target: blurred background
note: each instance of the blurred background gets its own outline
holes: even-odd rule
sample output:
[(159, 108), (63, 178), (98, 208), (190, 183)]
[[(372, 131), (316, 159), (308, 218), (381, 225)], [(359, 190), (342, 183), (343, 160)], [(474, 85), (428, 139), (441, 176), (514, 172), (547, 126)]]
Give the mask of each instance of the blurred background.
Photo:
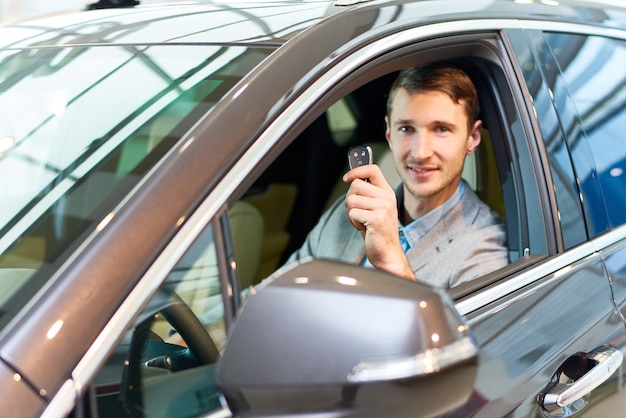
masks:
[[(38, 15), (51, 14), (58, 13), (70, 10), (85, 10), (88, 5), (98, 2), (98, 0), (0, 0), (0, 23), (7, 23), (11, 21), (23, 19)], [(141, 4), (160, 3), (166, 2), (166, 0), (141, 0)], [(123, 1), (121, 0), (112, 0), (115, 1)], [(177, 0), (169, 0), (170, 2)]]
[[(90, 4), (98, 2), (98, 0), (0, 0), (0, 23), (7, 23), (11, 21), (25, 19), (37, 15), (57, 13), (70, 10), (83, 10)], [(183, 0), (141, 0), (141, 4), (161, 3), (168, 2), (185, 1)], [(543, 2), (548, 4), (558, 2), (558, 0), (510, 0), (520, 2)], [(626, 5), (626, 0), (602, 0), (606, 3), (612, 5)], [(595, 0), (574, 0), (578, 3), (592, 2)], [(118, 2), (127, 0), (100, 0), (107, 1)]]
[(0, 0), (0, 22), (6, 22), (23, 18), (34, 15), (51, 13), (69, 9), (79, 9), (84, 8), (90, 2), (83, 0), (56, 0), (52, 1), (48, 0)]

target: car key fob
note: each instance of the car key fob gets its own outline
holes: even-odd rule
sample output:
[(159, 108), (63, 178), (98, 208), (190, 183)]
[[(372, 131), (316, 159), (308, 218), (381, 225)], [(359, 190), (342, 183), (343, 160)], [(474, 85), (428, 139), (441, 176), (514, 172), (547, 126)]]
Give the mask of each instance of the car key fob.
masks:
[(373, 164), (373, 155), (371, 147), (366, 145), (358, 145), (350, 148), (348, 154), (348, 161), (350, 169), (364, 165)]

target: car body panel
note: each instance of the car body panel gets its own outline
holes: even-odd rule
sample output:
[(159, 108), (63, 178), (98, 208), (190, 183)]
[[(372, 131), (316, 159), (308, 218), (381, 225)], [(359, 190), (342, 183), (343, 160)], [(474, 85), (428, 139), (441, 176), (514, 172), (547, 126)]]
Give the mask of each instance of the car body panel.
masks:
[(2, 411), (11, 413), (18, 412), (27, 416), (36, 416), (42, 412), (46, 404), (46, 400), (38, 393), (34, 392), (32, 386), (11, 368), (7, 364), (2, 362), (0, 365), (0, 379), (3, 383), (2, 388), (4, 396)]
[[(605, 285), (606, 275), (601, 259), (597, 255), (570, 265), (562, 271), (536, 281), (530, 286), (512, 294), (503, 300), (495, 302), (468, 315), (468, 323), (481, 348), (481, 365), (475, 387), (486, 406), (479, 412), (485, 416), (506, 416), (514, 412), (523, 416), (532, 416), (540, 411), (533, 398), (550, 382), (553, 373), (564, 363), (567, 357), (579, 351), (586, 352), (609, 343), (616, 343), (623, 351), (623, 324), (610, 305), (611, 293)], [(604, 310), (588, 311), (580, 307), (586, 305), (603, 306)], [(572, 295), (565, 300), (562, 295)]]
[(602, 245), (602, 239), (598, 239), (598, 244), (602, 249), (601, 253), (606, 265), (611, 284), (612, 296), (618, 310), (617, 314), (623, 322), (626, 317), (626, 269), (624, 265), (624, 240), (626, 236), (626, 230), (622, 227), (615, 231), (608, 234), (604, 237), (612, 244), (608, 246)]

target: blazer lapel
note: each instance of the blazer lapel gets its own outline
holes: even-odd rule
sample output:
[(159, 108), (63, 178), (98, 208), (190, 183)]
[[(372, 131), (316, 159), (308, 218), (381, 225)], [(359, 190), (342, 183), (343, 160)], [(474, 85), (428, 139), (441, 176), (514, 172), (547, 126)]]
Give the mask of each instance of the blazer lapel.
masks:
[[(414, 246), (407, 252), (407, 258), (416, 276), (419, 276), (419, 270), (420, 270), (435, 260), (441, 260), (441, 253), (444, 252), (449, 244), (449, 236), (445, 226), (440, 222), (430, 231)], [(427, 278), (422, 279), (426, 280)]]
[[(477, 202), (477, 197), (471, 189), (467, 188), (459, 204), (454, 207), (413, 247), (407, 253), (407, 257), (412, 268), (416, 275), (419, 276), (419, 270), (433, 262), (441, 262), (442, 256), (448, 252), (448, 248), (456, 236), (463, 231), (463, 229), (475, 222), (479, 206)], [(444, 258), (449, 262), (454, 262), (454, 256), (452, 253), (450, 257)]]

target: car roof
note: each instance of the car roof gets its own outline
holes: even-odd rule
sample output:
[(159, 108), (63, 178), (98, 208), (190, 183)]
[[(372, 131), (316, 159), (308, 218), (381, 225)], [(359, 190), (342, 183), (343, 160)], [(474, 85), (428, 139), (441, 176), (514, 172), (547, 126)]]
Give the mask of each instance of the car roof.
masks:
[(363, 21), (363, 29), (391, 23), (408, 24), (487, 18), (491, 19), (548, 20), (572, 22), (626, 29), (626, 9), (616, 1), (528, 0), (495, 0), (470, 2), (455, 0), (422, 1), (312, 0), (288, 1), (250, 1), (214, 0), (163, 4), (153, 4), (129, 8), (82, 11), (51, 15), (0, 26), (0, 48), (15, 48), (37, 46), (101, 44), (205, 43), (218, 44), (246, 43), (279, 46), (303, 31), (324, 20), (329, 21), (324, 30), (331, 30), (333, 25), (341, 25), (340, 19), (327, 19), (334, 14), (358, 14)]

